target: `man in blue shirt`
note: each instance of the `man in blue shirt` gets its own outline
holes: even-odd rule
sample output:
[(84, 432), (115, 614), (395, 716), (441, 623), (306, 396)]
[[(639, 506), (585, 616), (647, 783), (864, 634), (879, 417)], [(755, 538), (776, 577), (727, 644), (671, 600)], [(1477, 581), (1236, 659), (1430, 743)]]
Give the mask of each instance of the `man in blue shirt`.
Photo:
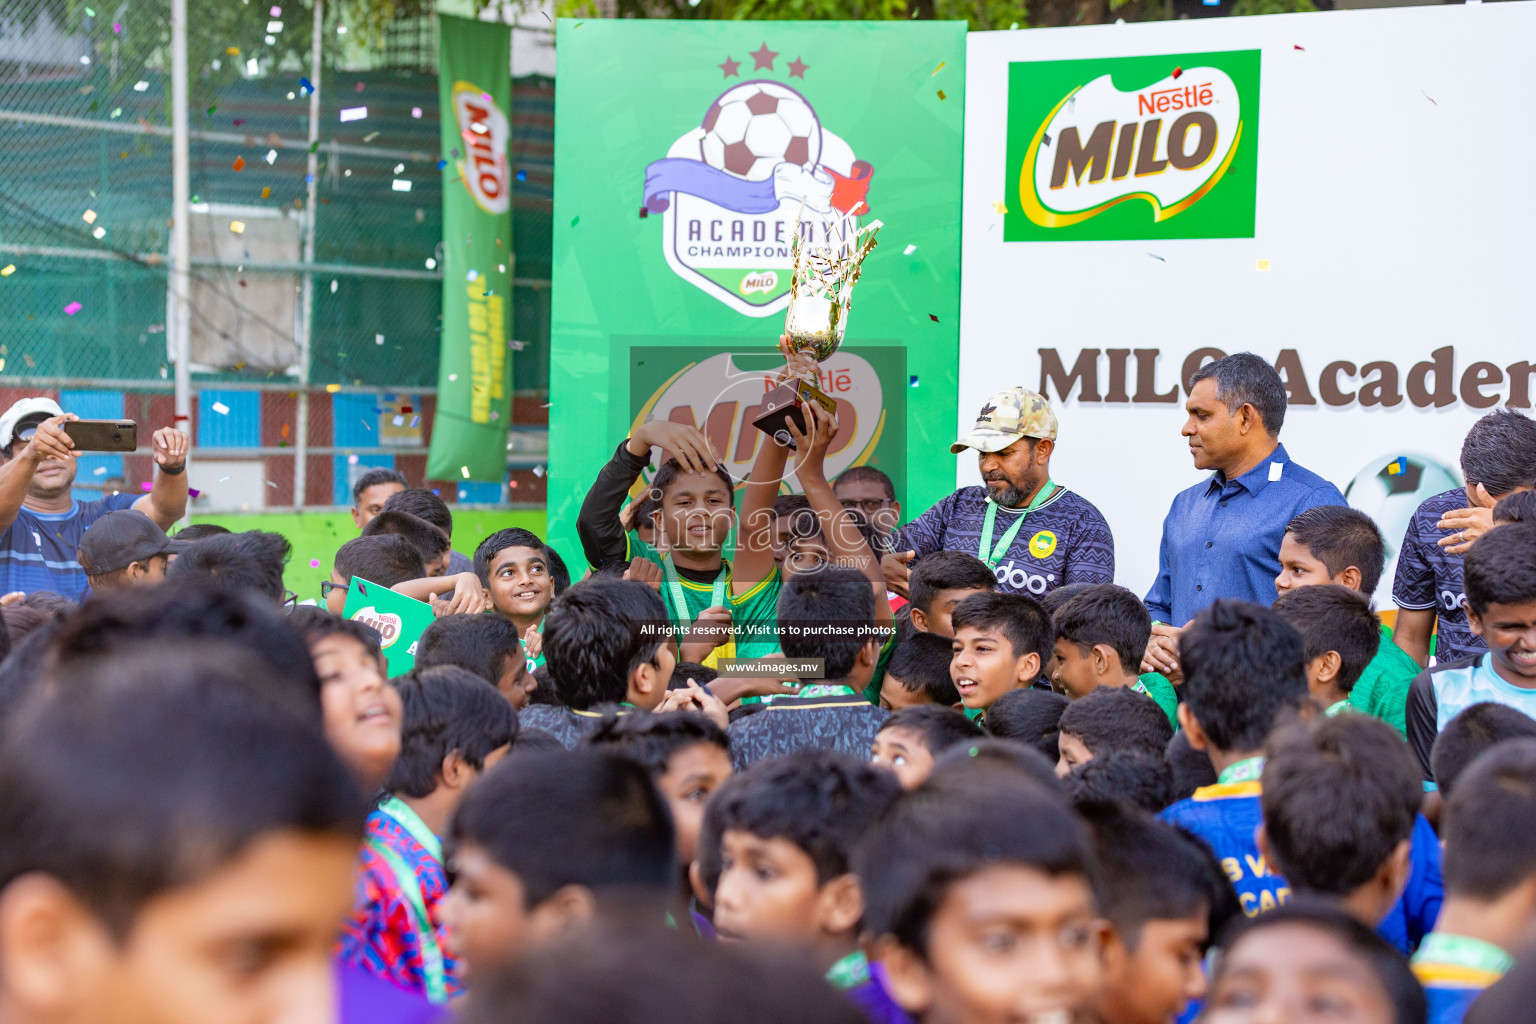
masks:
[(1238, 353), (1207, 364), (1191, 377), (1186, 407), (1189, 417), (1183, 428), (1196, 469), (1215, 470), (1212, 476), (1176, 495), (1164, 522), (1158, 576), (1144, 600), (1155, 623), (1142, 668), (1174, 677), (1179, 673), (1177, 645), (1179, 631), (1199, 612), (1219, 597), (1249, 601), (1268, 607), (1276, 598), (1275, 578), (1280, 570), (1278, 551), (1288, 523), (1299, 513), (1315, 506), (1347, 504), (1337, 487), (1293, 462), (1278, 438), (1288, 403), (1283, 382), (1272, 365), (1253, 353)]
[(951, 446), (952, 454), (974, 449), (984, 486), (965, 487), (939, 502), (897, 532), (894, 551), (881, 560), (888, 588), (907, 594), (908, 561), (941, 550), (958, 550), (973, 554), (992, 569), (1000, 591), (1040, 596), (1063, 585), (1109, 583), (1114, 581), (1114, 542), (1105, 518), (1088, 500), (1050, 480), (1050, 462), (1058, 431), (1057, 419), (1045, 397), (1018, 386), (993, 395), (981, 409), (974, 429)]
[(185, 512), (188, 495), (185, 467), (190, 442), (187, 434), (175, 428), (163, 428), (153, 433), (153, 455), (159, 469), (150, 492), (136, 499), (132, 494), (113, 494), (91, 502), (77, 502), (71, 492), (77, 469), (73, 443), (61, 425), (79, 417), (65, 413), (52, 399), (37, 397), (19, 400), (0, 417), (0, 588), (0, 593), (50, 591), (78, 600), (88, 593), (87, 577), (76, 556), (85, 529), (108, 512), (132, 507), (142, 511), (163, 529), (169, 529)]

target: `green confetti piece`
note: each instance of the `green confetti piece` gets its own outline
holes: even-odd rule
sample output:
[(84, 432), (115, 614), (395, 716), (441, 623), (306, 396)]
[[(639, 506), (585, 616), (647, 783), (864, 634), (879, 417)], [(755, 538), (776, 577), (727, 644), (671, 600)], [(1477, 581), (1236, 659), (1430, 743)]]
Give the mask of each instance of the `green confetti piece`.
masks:
[(577, 226), (579, 219), (579, 215), (571, 219), (571, 228)]
[(315, 153), (318, 151), (320, 144), (317, 139), (309, 148), (309, 153)]
[(210, 116), (216, 113), (217, 109), (217, 105), (212, 105), (207, 108), (207, 112)]

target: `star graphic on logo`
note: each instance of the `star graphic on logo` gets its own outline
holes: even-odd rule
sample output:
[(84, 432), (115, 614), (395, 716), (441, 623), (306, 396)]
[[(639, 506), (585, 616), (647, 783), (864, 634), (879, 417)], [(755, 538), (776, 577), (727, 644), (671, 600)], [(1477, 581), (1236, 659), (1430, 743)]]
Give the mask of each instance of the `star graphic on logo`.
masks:
[(808, 65), (804, 64), (798, 57), (794, 61), (789, 64), (789, 77), (799, 77), (804, 79), (806, 70), (808, 70)]
[(739, 77), (739, 72), (740, 62), (735, 61), (728, 56), (723, 64), (718, 65), (723, 71), (726, 78), (735, 76)]
[(764, 42), (759, 50), (749, 54), (754, 61), (754, 71), (763, 69), (772, 70), (775, 59), (779, 56), (779, 52), (771, 51)]

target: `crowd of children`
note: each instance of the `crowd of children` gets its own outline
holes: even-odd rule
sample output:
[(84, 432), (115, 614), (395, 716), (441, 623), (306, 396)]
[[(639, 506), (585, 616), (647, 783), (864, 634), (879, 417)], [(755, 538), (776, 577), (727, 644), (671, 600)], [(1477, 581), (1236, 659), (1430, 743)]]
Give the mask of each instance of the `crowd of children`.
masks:
[[(84, 533), (78, 554), (92, 593), (79, 605), (43, 591), (6, 597), (0, 639), (0, 1020), (8, 1024), (256, 1024), (260, 1022), (836, 1022), (840, 1024), (1139, 1024), (1333, 1021), (1390, 1024), (1525, 1021), (1536, 955), (1536, 448), (1524, 455), (1527, 474), (1467, 481), (1476, 515), (1421, 509), (1398, 558), (1401, 608), (1442, 576), (1466, 595), (1419, 648), (1420, 614), (1394, 635), (1371, 604), (1388, 559), (1386, 538), (1367, 514), (1331, 504), (1301, 512), (1283, 532), (1274, 607), (1218, 598), (1178, 634), (1176, 673), (1143, 672), (1154, 621), (1140, 597), (1110, 582), (1067, 581), (1039, 597), (1002, 590), (991, 566), (963, 550), (929, 550), (911, 561), (905, 594), (888, 591), (879, 563), (901, 516), (890, 481), (871, 466), (826, 478), (835, 418), (813, 405), (786, 445), (763, 442), (746, 482), (732, 480), (698, 429), (652, 419), (621, 443), (580, 506), (580, 571), (531, 531), (504, 528), (459, 554), (448, 505), (392, 470), (370, 470), (354, 486), (356, 537), (339, 546), (322, 591), (303, 601), (282, 589), (289, 544), (278, 534), (189, 527), (170, 537), (141, 510), (108, 511)], [(393, 678), (379, 630), (344, 614), (349, 591), (374, 587), (427, 603), (434, 616)], [(1429, 514), (1459, 523), (1455, 544), (1425, 548)]]

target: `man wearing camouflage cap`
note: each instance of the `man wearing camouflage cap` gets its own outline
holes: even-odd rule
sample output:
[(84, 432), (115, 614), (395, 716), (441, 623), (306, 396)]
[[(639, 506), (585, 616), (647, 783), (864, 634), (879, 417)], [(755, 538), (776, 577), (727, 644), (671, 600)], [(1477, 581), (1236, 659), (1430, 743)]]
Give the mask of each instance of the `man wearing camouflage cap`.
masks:
[(974, 555), (990, 566), (1002, 591), (1040, 596), (1062, 585), (1111, 583), (1114, 576), (1113, 538), (1101, 512), (1085, 499), (1050, 480), (1049, 464), (1059, 428), (1056, 417), (1045, 397), (1018, 386), (992, 395), (981, 408), (974, 428), (950, 447), (953, 454), (969, 448), (977, 452), (984, 485), (960, 488), (899, 531), (894, 552), (883, 560), (888, 587), (905, 593), (909, 561), (938, 550), (960, 550)]

